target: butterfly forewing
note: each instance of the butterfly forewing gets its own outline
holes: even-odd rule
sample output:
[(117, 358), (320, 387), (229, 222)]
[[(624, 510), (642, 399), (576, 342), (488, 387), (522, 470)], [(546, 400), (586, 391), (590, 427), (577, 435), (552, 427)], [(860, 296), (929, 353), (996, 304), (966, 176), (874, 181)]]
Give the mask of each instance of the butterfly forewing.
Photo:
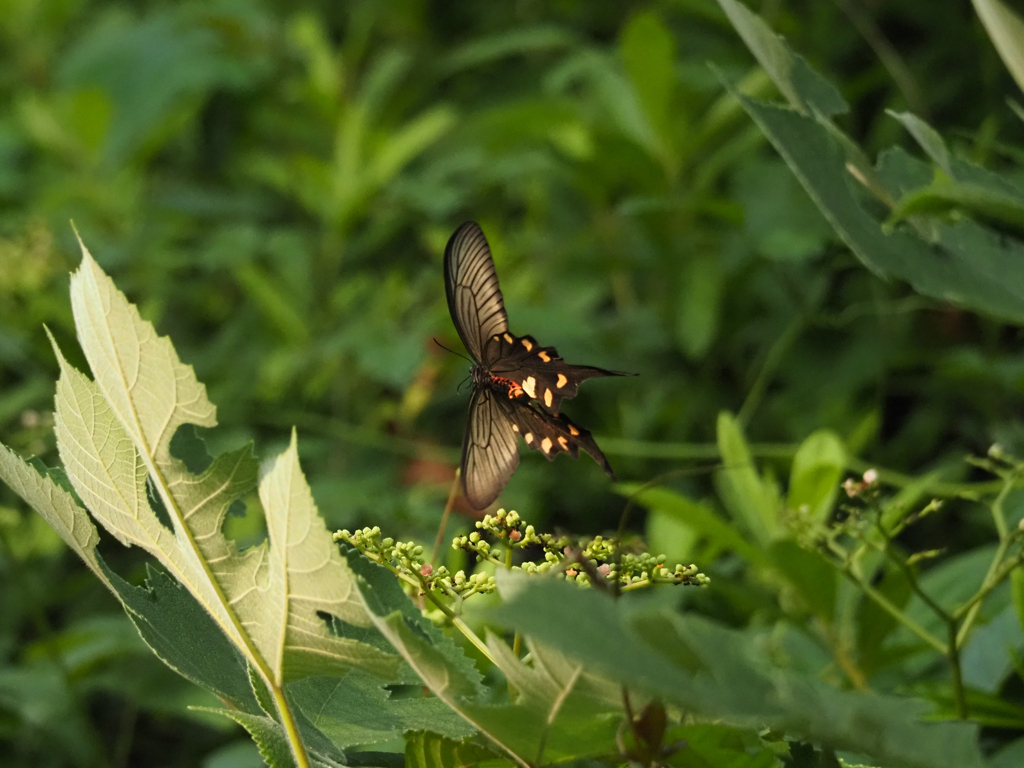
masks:
[(508, 331), (492, 336), (484, 347), (483, 362), (491, 374), (515, 381), (531, 399), (536, 399), (550, 414), (559, 414), (562, 399), (572, 399), (577, 393), (579, 384), (586, 379), (603, 376), (626, 376), (631, 374), (594, 367), (568, 364), (558, 354), (554, 347), (541, 347), (532, 336), (518, 337)]
[(475, 222), (466, 222), (457, 229), (448, 242), (444, 257), (446, 294), (450, 313), (459, 335), (470, 354), (478, 363), (483, 361), (483, 350), (488, 340), (494, 336), (506, 332), (508, 328), (507, 316), (488, 244), (480, 227)]
[(475, 509), (484, 509), (494, 501), (511, 477), (519, 463), (517, 440), (512, 421), (508, 417), (505, 405), (508, 399), (503, 395), (484, 388), (477, 388), (471, 398), (467, 423), (463, 444), (461, 474), (466, 498)]

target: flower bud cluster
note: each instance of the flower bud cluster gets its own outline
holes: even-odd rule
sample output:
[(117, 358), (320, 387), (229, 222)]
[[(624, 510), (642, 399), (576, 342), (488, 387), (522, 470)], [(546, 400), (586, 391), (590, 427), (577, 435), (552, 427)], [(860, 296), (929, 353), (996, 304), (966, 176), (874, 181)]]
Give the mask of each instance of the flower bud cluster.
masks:
[[(616, 542), (600, 536), (581, 542), (574, 541), (568, 537), (537, 533), (533, 526), (524, 524), (517, 512), (501, 510), (476, 523), (477, 530), (454, 538), (451, 547), (471, 553), (478, 562), (486, 562), (530, 574), (553, 573), (584, 586), (591, 585), (594, 577), (618, 584), (622, 590), (636, 589), (658, 583), (703, 586), (711, 581), (693, 565), (666, 566), (666, 556), (640, 552), (622, 552)], [(335, 541), (341, 541), (356, 549), (369, 559), (388, 568), (421, 594), (427, 593), (463, 599), (473, 594), (493, 592), (496, 588), (494, 577), (488, 572), (478, 571), (470, 575), (461, 570), (453, 574), (444, 566), (434, 567), (424, 561), (424, 548), (414, 542), (398, 542), (382, 536), (379, 526), (354, 531), (340, 530), (334, 536)], [(511, 551), (526, 547), (539, 548), (539, 556), (515, 566), (511, 561)], [(486, 536), (496, 538), (503, 546), (491, 543)]]
[[(532, 525), (524, 526), (519, 515), (514, 511), (499, 510), (494, 516), (488, 515), (475, 524), (479, 531), (453, 539), (453, 548), (462, 549), (475, 556), (478, 561), (488, 561), (530, 574), (538, 574), (554, 570), (561, 573), (563, 577), (582, 585), (591, 585), (592, 579), (588, 570), (597, 572), (602, 578), (613, 582), (617, 581), (622, 588), (638, 588), (655, 583), (661, 583), (703, 586), (711, 581), (695, 565), (666, 568), (664, 556), (655, 556), (648, 553), (621, 553), (615, 541), (600, 536), (581, 542), (574, 541), (568, 537), (537, 533)], [(506, 546), (512, 549), (520, 549), (529, 546), (540, 547), (541, 562), (528, 561), (516, 566), (504, 562), (497, 551), (484, 537), (481, 532), (486, 533), (506, 542)], [(579, 559), (587, 560), (587, 567), (583, 566)]]
[(376, 526), (355, 531), (341, 530), (334, 534), (334, 541), (342, 541), (358, 550), (369, 559), (387, 567), (398, 575), (408, 584), (418, 586), (421, 593), (427, 591), (440, 592), (451, 597), (465, 598), (472, 594), (492, 592), (496, 587), (492, 575), (480, 572), (469, 575), (461, 570), (452, 575), (444, 565), (435, 568), (424, 560), (424, 548), (414, 542), (396, 542), (390, 538), (382, 538), (380, 528)]

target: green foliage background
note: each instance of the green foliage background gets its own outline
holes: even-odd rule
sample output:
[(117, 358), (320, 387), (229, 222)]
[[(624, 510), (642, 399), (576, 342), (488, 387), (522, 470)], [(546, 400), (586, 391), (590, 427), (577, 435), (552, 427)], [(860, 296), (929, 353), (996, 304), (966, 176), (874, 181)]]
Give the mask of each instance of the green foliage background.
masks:
[[(443, 298), (441, 255), (449, 233), (466, 218), (480, 221), (492, 244), (513, 330), (555, 345), (568, 360), (639, 372), (637, 380), (591, 382), (565, 410), (594, 431), (621, 479), (638, 483), (681, 469), (666, 485), (709, 506), (717, 412), (733, 410), (768, 469), (784, 476), (798, 445), (816, 429), (832, 429), (863, 464), (898, 471), (903, 485), (934, 471), (948, 484), (974, 479), (962, 458), (994, 443), (1024, 450), (1020, 398), (1024, 366), (1018, 329), (875, 277), (850, 254), (716, 74), (761, 99), (773, 89), (713, 0), (612, 3), (243, 2), (139, 3), (11, 0), (0, 14), (0, 442), (55, 464), (51, 409), (57, 367), (42, 324), (75, 356), (66, 276), (79, 259), (70, 219), (101, 264), (206, 383), (221, 425), (207, 436), (215, 451), (254, 439), (261, 456), (279, 451), (297, 424), (304, 468), (329, 527), (380, 526), (397, 537), (431, 540), (448, 492), (464, 421), (466, 363), (436, 348), (431, 339), (459, 349)], [(22, 765), (196, 765), (251, 765), (249, 739), (184, 706), (211, 703), (152, 658), (123, 614), (42, 522), (2, 488), (0, 514), (0, 753)], [(968, 4), (935, 13), (922, 0), (896, 0), (877, 12), (858, 3), (769, 2), (758, 11), (840, 89), (852, 108), (840, 123), (871, 154), (908, 138), (885, 108), (925, 117), (970, 160), (997, 167), (1018, 159), (1022, 126), (1004, 101), (1015, 88)], [(616, 526), (624, 503), (588, 459), (548, 463), (528, 456), (502, 498), (537, 524), (595, 533)], [(765, 586), (744, 578), (727, 560), (706, 566), (715, 583), (693, 607), (737, 626), (779, 621), (781, 609)], [(909, 534), (908, 549), (946, 548), (969, 559), (992, 537), (978, 505), (956, 500)], [(646, 521), (652, 549), (702, 563), (712, 554), (662, 515)], [(112, 546), (104, 555), (125, 573), (141, 574), (144, 558)], [(259, 519), (232, 519), (232, 535), (244, 543), (261, 536)], [(989, 687), (1020, 703), (1020, 683), (1003, 670)]]

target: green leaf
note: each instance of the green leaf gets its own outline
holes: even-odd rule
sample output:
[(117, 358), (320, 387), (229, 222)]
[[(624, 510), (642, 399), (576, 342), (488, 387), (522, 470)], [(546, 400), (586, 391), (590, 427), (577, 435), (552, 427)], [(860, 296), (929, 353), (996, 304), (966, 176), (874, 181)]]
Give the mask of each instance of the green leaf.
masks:
[(551, 26), (537, 26), (508, 30), (492, 35), (479, 38), (453, 50), (442, 62), (441, 67), (446, 74), (487, 64), (507, 57), (542, 51), (558, 50), (570, 47), (576, 42), (576, 38), (570, 31)]
[(823, 521), (831, 512), (847, 462), (846, 450), (840, 438), (833, 432), (819, 429), (804, 440), (794, 457), (791, 469), (787, 505), (793, 511), (805, 506), (814, 520)]
[(671, 759), (670, 764), (675, 768), (707, 768), (711, 766), (718, 768), (774, 768), (778, 763), (775, 753), (764, 747), (762, 743), (748, 731), (744, 731), (721, 725), (691, 725), (672, 730), (666, 737), (666, 744), (680, 739), (685, 741), (685, 746)]
[(1024, 634), (1024, 568), (1016, 568), (1010, 572), (1010, 582), (1012, 602), (1020, 628)]
[(559, 760), (598, 754), (613, 749), (617, 719), (605, 716), (619, 709), (618, 691), (604, 680), (550, 650), (530, 645), (536, 663), (531, 666), (524, 665), (499, 638), (489, 636), (487, 646), (497, 665), (521, 695), (516, 704), (484, 702), (479, 674), (459, 648), (424, 619), (409, 601), (390, 572), (352, 552), (352, 566), (361, 576), (359, 583), (372, 610), (376, 626), (436, 697), (493, 743), (498, 752), (524, 766), (537, 759), (540, 750), (546, 760)]
[(964, 723), (923, 723), (924, 705), (912, 699), (839, 690), (827, 686), (814, 676), (775, 666), (769, 636), (728, 629), (693, 615), (681, 615), (648, 602), (616, 601), (596, 590), (581, 590), (565, 582), (519, 578), (520, 583), (509, 601), (489, 613), (499, 625), (518, 631), (579, 661), (589, 671), (603, 674), (634, 689), (663, 699), (701, 717), (771, 729), (832, 747), (866, 754), (877, 761), (920, 768), (944, 768), (950, 765), (978, 768), (984, 765), (976, 741), (978, 727)]
[(652, 554), (663, 555), (672, 563), (682, 563), (694, 560), (694, 551), (699, 540), (699, 532), (680, 518), (657, 510), (650, 510), (646, 518), (644, 534), (648, 549)]
[(34, 663), (0, 667), (0, 703), (5, 713), (5, 719), (13, 720), (16, 727), (38, 731), (47, 739), (50, 754), (55, 761), (58, 755), (69, 765), (86, 767), (97, 765), (106, 751), (102, 745), (96, 743), (94, 725), (85, 718), (78, 693), (69, 686), (68, 671), (55, 664)]
[(254, 695), (244, 657), (227, 639), (211, 617), (183, 587), (161, 571), (147, 564), (146, 587), (136, 587), (124, 581), (115, 574), (108, 572), (110, 579), (128, 614), (143, 639), (162, 661), (187, 679), (211, 692), (237, 709), (256, 715), (262, 714), (262, 710)]
[(1014, 655), (1018, 656), (1024, 648), (1024, 640), (1012, 606), (1008, 605), (990, 620), (976, 627), (964, 644), (961, 659), (963, 684), (995, 696), (1014, 669)]
[(255, 742), (264, 761), (269, 768), (294, 768), (295, 764), (284, 729), (281, 725), (272, 719), (235, 710), (197, 707), (195, 709), (225, 716), (243, 726)]
[(1024, 91), (1024, 20), (999, 0), (972, 0), (975, 10), (1004, 63), (1020, 88)]
[(499, 733), (522, 754), (539, 754), (542, 749), (545, 760), (554, 761), (604, 754), (615, 749), (615, 732), (623, 716), (621, 688), (609, 679), (583, 667), (577, 661), (551, 647), (527, 640), (530, 663), (523, 663), (497, 635), (490, 634), (486, 643), (496, 664), (516, 692), (516, 704), (500, 707), (468, 703), (467, 711)]
[[(461, 768), (465, 766), (485, 764), (489, 761), (495, 762), (499, 759), (495, 754), (475, 744), (453, 741), (429, 732), (410, 733), (406, 738), (405, 765), (409, 768)], [(507, 765), (507, 761), (500, 762)]]
[(793, 52), (781, 37), (774, 33), (762, 19), (736, 0), (718, 0), (719, 4), (747, 46), (790, 104), (804, 114), (817, 114), (827, 117), (848, 112), (848, 106), (834, 86), (814, 70), (803, 57)]
[[(895, 617), (874, 601), (862, 595), (859, 599), (855, 614), (856, 626), (856, 644), (859, 654), (861, 667), (867, 675), (880, 670), (893, 661), (893, 655), (886, 651), (887, 640), (897, 627), (902, 626)], [(902, 569), (893, 566), (879, 570), (874, 586), (875, 590), (893, 606), (900, 610), (904, 608), (913, 593), (913, 587)]]
[(776, 514), (778, 506), (774, 491), (758, 475), (740, 425), (732, 415), (726, 412), (720, 412), (717, 424), (717, 439), (723, 467), (715, 473), (715, 484), (724, 505), (734, 520), (741, 524), (763, 548), (779, 530)]
[(381, 680), (359, 672), (353, 672), (341, 677), (310, 676), (289, 686), (289, 695), (315, 727), (321, 731), (339, 748), (372, 743), (398, 738), (411, 731), (430, 731), (454, 739), (460, 739), (474, 735), (476, 731), (438, 698), (424, 698), (417, 685), (415, 698), (395, 698), (383, 688)]
[(828, 127), (788, 109), (758, 103), (736, 93), (737, 98), (765, 133), (835, 230), (865, 266), (880, 275), (890, 274), (907, 281), (922, 295), (956, 303), (988, 314), (1024, 323), (1024, 275), (1015, 267), (1024, 257), (1024, 249), (1019, 242), (988, 231), (968, 220), (951, 225), (935, 222), (931, 232), (931, 244), (901, 229), (888, 235), (853, 193), (846, 157)]
[(978, 185), (942, 182), (909, 193), (898, 200), (884, 226), (889, 227), (912, 216), (925, 214), (939, 215), (956, 210), (965, 211), (979, 219), (1008, 225), (1024, 230), (1024, 200), (1017, 196), (996, 192)]
[(771, 546), (770, 555), (777, 571), (785, 577), (791, 587), (800, 597), (814, 615), (830, 624), (835, 614), (838, 575), (836, 569), (825, 560), (822, 556), (804, 549), (792, 541), (778, 541)]

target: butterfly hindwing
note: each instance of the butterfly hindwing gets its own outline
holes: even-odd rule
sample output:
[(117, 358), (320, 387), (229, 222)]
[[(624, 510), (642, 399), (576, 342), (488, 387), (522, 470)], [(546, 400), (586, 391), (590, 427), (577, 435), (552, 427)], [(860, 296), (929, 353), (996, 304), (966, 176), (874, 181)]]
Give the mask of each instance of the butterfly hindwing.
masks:
[(592, 457), (613, 480), (616, 478), (605, 456), (596, 443), (590, 431), (574, 423), (564, 414), (555, 415), (549, 414), (532, 405), (525, 397), (506, 399), (498, 397), (495, 402), (505, 413), (514, 431), (522, 437), (527, 446), (542, 453), (550, 462), (557, 455), (564, 452), (577, 460), (581, 448)]
[(517, 383), (531, 399), (537, 400), (549, 414), (559, 414), (562, 399), (572, 399), (577, 393), (579, 384), (586, 379), (603, 376), (624, 376), (632, 374), (594, 367), (568, 364), (558, 354), (554, 347), (541, 347), (532, 336), (518, 337), (506, 331), (490, 337), (484, 347), (482, 362), (492, 374), (509, 379)]
[(447, 303), (456, 329), (466, 348), (475, 361), (482, 362), (485, 344), (492, 337), (508, 330), (507, 316), (488, 244), (480, 227), (475, 222), (466, 222), (457, 229), (446, 246), (444, 261)]
[(506, 405), (507, 397), (486, 388), (478, 388), (473, 393), (470, 404), (462, 451), (461, 473), (463, 486), (467, 500), (476, 509), (484, 509), (494, 501), (511, 477), (519, 463), (517, 439)]

